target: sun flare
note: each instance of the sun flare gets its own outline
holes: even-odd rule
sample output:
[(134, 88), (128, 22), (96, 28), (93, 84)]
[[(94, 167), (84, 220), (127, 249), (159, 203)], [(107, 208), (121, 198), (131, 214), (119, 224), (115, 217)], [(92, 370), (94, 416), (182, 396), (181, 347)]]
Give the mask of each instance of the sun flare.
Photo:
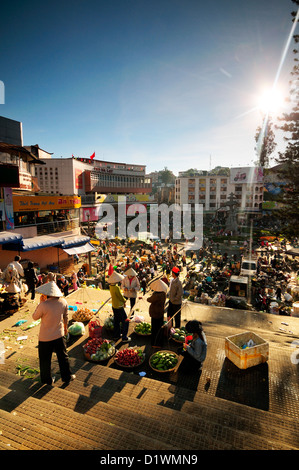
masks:
[(258, 106), (260, 110), (264, 113), (269, 113), (273, 114), (277, 113), (281, 109), (283, 105), (284, 99), (282, 92), (280, 90), (272, 88), (272, 89), (265, 90), (261, 95), (259, 99)]

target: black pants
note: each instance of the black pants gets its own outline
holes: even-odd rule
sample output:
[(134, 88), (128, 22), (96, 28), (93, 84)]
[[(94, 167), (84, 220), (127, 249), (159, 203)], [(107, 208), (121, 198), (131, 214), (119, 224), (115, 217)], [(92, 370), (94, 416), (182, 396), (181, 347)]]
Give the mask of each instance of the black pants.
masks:
[(183, 360), (180, 365), (180, 369), (184, 371), (187, 374), (195, 373), (199, 371), (199, 370), (202, 365), (202, 363), (189, 354), (190, 353), (182, 348), (179, 348), (177, 352), (181, 355), (183, 356)]
[(31, 284), (28, 283), (27, 285), (28, 287), (28, 291), (27, 289), (26, 295), (28, 295), (31, 291), (31, 300), (34, 300), (35, 298), (35, 290), (36, 286), (33, 282), (33, 284), (29, 283)]
[(53, 352), (55, 352), (57, 356), (58, 361), (60, 370), (61, 378), (63, 382), (69, 382), (71, 377), (71, 373), (66, 345), (66, 341), (65, 337), (63, 337), (50, 341), (43, 342), (41, 340), (38, 345), (39, 357), (41, 382), (47, 384), (52, 385), (51, 366), (51, 361)]
[(180, 312), (176, 314), (174, 318), (174, 322), (175, 328), (180, 328), (181, 322), (181, 304), (174, 304), (169, 301), (168, 310), (167, 315), (168, 313), (168, 317), (173, 317), (174, 314), (179, 311)]
[(162, 317), (160, 318), (151, 318), (151, 345), (154, 346), (163, 347), (164, 333), (163, 325), (164, 323), (164, 318)]
[(135, 305), (136, 301), (136, 297), (125, 297), (126, 300), (128, 300), (129, 298), (130, 302), (130, 309), (132, 310)]
[(122, 334), (122, 338), (126, 340), (128, 338), (127, 333), (128, 333), (129, 323), (127, 320), (127, 315), (123, 306), (122, 308), (112, 308), (114, 316), (114, 338), (119, 338)]

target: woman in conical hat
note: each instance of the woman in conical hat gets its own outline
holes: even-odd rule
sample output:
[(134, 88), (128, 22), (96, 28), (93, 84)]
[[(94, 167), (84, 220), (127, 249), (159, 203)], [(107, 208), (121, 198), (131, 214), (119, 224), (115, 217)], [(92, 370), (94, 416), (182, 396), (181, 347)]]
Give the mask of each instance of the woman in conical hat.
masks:
[(156, 280), (150, 284), (150, 288), (154, 291), (159, 292), (167, 292), (168, 287), (166, 283), (160, 279)]
[(130, 299), (130, 303), (131, 311), (136, 303), (137, 293), (140, 289), (140, 283), (137, 277), (137, 274), (134, 269), (130, 268), (125, 272), (125, 276), (122, 282), (122, 288), (124, 291), (124, 296), (126, 299)]
[(63, 293), (62, 292), (54, 281), (50, 281), (40, 286), (36, 289), (36, 292), (46, 295), (48, 297), (62, 297), (63, 295)]
[(124, 274), (127, 276), (132, 277), (136, 277), (137, 275), (136, 271), (132, 268), (130, 267)]
[(47, 299), (39, 304), (31, 317), (35, 320), (41, 319), (39, 335), (39, 341), (38, 345), (40, 369), (40, 374), (41, 382), (47, 384), (52, 385), (51, 367), (51, 358), (54, 351), (57, 355), (62, 381), (67, 383), (75, 378), (71, 373), (66, 344), (66, 339), (68, 324), (68, 304), (61, 291), (53, 280), (38, 287), (37, 291), (42, 294), (47, 296)]
[[(125, 308), (126, 300), (122, 294), (118, 283), (122, 281), (124, 277), (120, 274), (115, 271), (109, 277), (107, 281), (110, 285), (109, 288), (111, 296), (112, 304), (112, 308), (114, 316), (114, 340), (118, 340), (122, 335), (122, 340), (126, 342), (132, 340), (127, 336), (129, 324), (126, 313)], [(119, 327), (121, 323), (121, 328)]]
[(114, 272), (108, 277), (107, 282), (110, 284), (116, 284), (122, 281), (124, 277), (124, 276), (119, 273), (115, 272), (117, 271), (112, 271)]
[(152, 295), (147, 299), (150, 304), (149, 310), (149, 314), (151, 318), (151, 346), (156, 347), (163, 348), (164, 333), (163, 329), (164, 319), (164, 314), (165, 304), (166, 298), (167, 286), (162, 280), (157, 280), (150, 284), (150, 287), (153, 291)]

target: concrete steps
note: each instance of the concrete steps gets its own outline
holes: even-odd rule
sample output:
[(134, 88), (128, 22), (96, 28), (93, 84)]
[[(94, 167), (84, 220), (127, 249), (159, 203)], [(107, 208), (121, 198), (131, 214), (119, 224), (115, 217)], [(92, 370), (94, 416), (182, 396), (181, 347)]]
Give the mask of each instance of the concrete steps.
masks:
[(76, 379), (63, 389), (59, 381), (55, 387), (41, 386), (32, 380), (19, 377), (8, 371), (0, 370), (0, 421), (2, 433), (0, 439), (2, 449), (10, 444), (14, 449), (28, 448), (126, 450), (224, 450), (235, 449), (266, 450), (270, 449), (285, 450), (298, 448), (298, 425), (292, 420), (197, 392), (196, 393), (159, 381), (94, 364), (92, 369), (84, 370), (84, 362), (76, 371)]

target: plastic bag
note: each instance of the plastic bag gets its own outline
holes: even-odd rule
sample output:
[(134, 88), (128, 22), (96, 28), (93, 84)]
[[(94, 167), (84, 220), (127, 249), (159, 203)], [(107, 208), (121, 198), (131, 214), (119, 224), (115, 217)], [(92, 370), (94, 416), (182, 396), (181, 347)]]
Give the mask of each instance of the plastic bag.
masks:
[(135, 315), (132, 321), (135, 321), (136, 323), (140, 323), (145, 321), (143, 316), (137, 315)]
[(83, 335), (85, 332), (85, 327), (83, 323), (81, 322), (76, 322), (69, 326), (68, 331), (71, 335), (75, 336), (79, 335)]

